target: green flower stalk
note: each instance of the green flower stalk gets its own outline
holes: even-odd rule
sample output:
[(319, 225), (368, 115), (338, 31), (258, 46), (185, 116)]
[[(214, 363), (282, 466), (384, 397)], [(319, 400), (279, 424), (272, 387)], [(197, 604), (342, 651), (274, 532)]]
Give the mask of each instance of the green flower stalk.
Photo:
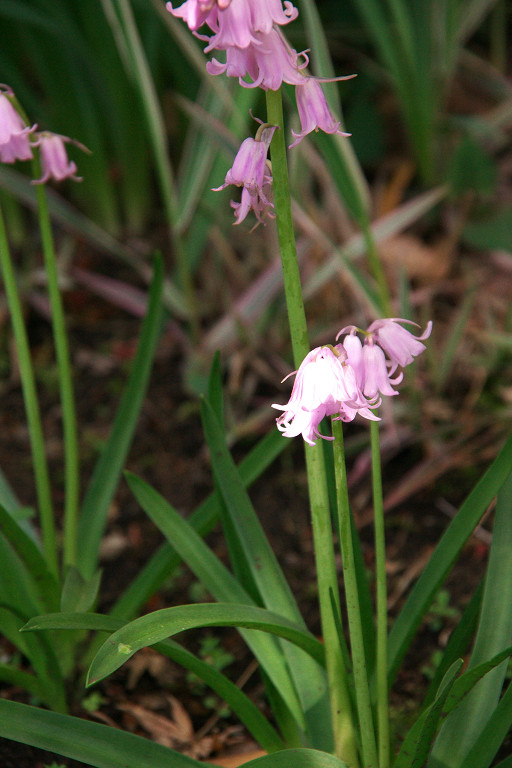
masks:
[[(77, 425), (73, 381), (67, 332), (61, 295), (59, 286), (57, 264), (45, 188), (43, 184), (38, 184), (36, 190), (38, 212), (51, 312), (53, 334), (57, 363), (64, 438), (65, 478), (65, 500), (63, 549), (64, 565), (75, 565), (77, 552), (77, 523), (80, 491), (79, 487), (80, 473)], [(34, 161), (34, 174), (38, 177), (40, 169), (37, 157)]]
[(52, 574), (58, 579), (58, 563), (55, 521), (51, 496), (49, 477), (37, 392), (28, 339), (23, 316), (23, 311), (20, 299), (2, 212), (0, 208), (0, 261), (5, 290), (9, 307), (17, 352), (22, 388), (29, 431), (42, 536), (45, 559)]
[[(351, 766), (358, 766), (356, 741), (346, 671), (341, 652), (338, 635), (338, 624), (341, 613), (332, 538), (332, 530), (323, 453), (319, 446), (306, 449), (306, 462), (316, 561), (322, 626), (326, 652), (332, 717), (337, 755)], [(309, 344), (293, 225), (284, 132), (281, 91), (267, 91), (267, 122), (278, 127), (272, 139), (271, 147), (272, 169), (274, 182), (274, 201), (283, 272), (283, 276), (294, 360), (298, 364), (308, 351)]]

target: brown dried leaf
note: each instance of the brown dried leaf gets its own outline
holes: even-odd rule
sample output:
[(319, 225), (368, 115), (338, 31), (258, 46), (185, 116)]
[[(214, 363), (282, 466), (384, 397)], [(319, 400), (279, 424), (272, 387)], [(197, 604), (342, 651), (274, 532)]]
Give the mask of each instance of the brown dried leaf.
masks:
[(386, 240), (379, 244), (379, 253), (386, 268), (394, 273), (403, 270), (409, 278), (425, 283), (429, 283), (439, 281), (447, 276), (451, 266), (452, 260), (451, 250), (442, 242), (433, 247), (425, 245), (419, 238), (409, 234), (399, 234)]

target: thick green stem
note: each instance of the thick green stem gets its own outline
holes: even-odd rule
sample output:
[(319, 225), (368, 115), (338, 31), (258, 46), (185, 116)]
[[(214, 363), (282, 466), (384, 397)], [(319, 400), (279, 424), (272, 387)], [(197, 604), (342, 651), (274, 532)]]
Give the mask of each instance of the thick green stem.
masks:
[[(338, 588), (324, 459), (321, 446), (306, 447), (306, 462), (314, 539), (322, 628), (326, 654), (331, 710), (337, 755), (352, 768), (358, 767), (357, 748), (346, 671), (341, 652), (336, 621), (340, 614)], [(266, 95), (267, 101), (267, 122), (278, 127), (271, 144), (271, 152), (274, 192), (274, 201), (282, 263), (283, 277), (294, 360), (297, 368), (309, 351), (308, 335), (296, 249), (291, 207), (281, 94), (281, 91), (268, 91)]]
[[(75, 565), (77, 550), (77, 522), (79, 506), (79, 491), (80, 473), (76, 411), (68, 341), (61, 294), (59, 289), (57, 265), (45, 187), (38, 184), (36, 189), (38, 212), (50, 304), (53, 335), (56, 355), (61, 403), (64, 444), (65, 478), (65, 503), (63, 537), (63, 556), (65, 565)], [(33, 162), (36, 179), (39, 172), (39, 163), (37, 159)]]
[(386, 562), (385, 535), (380, 450), (379, 429), (378, 422), (370, 422), (372, 463), (372, 476), (374, 519), (376, 590), (376, 614), (377, 622), (376, 645), (376, 677), (379, 768), (389, 768), (390, 752), (390, 742), (388, 700), (387, 661), (387, 607)]
[(342, 422), (333, 418), (332, 425), (334, 440), (333, 446), (338, 509), (339, 535), (342, 554), (344, 581), (354, 678), (364, 768), (377, 768), (378, 763), (373, 720), (370, 698), (357, 584), (351, 526), (351, 522), (347, 484)]
[(29, 431), (39, 511), (43, 545), (46, 562), (53, 575), (58, 578), (58, 564), (55, 522), (51, 497), (50, 486), (40, 414), (35, 381), (27, 334), (6, 232), (3, 216), (0, 209), (0, 260), (6, 295), (10, 311), (19, 364), (22, 388)]

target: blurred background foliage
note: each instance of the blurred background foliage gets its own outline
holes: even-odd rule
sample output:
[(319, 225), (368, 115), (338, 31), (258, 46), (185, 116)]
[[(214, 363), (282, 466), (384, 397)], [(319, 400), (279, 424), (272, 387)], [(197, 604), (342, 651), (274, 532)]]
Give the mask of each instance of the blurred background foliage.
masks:
[[(301, 16), (285, 30), (296, 50), (311, 49), (311, 70), (318, 75), (358, 73), (355, 79), (325, 87), (333, 108), (341, 108), (351, 140), (315, 134), (290, 155), (298, 243), (313, 342), (321, 342), (347, 321), (363, 324), (379, 312), (375, 290), (364, 257), (375, 246), (388, 277), (396, 315), (436, 320), (427, 387), (442, 396), (455, 392), (508, 411), (511, 314), (503, 295), (512, 285), (512, 209), (510, 131), (512, 112), (509, 50), (512, 4), (505, 0), (348, 0), (341, 7), (338, 0), (296, 0)], [(166, 299), (175, 338), (187, 355), (186, 385), (200, 390), (209, 359), (217, 347), (229, 354), (230, 382), (245, 408), (262, 382), (275, 382), (290, 369), (274, 226), (260, 227), (249, 236), (251, 223), (233, 229), (229, 190), (215, 194), (210, 189), (221, 184), (241, 140), (256, 131), (248, 111), (264, 119), (264, 103), (258, 90), (239, 88), (236, 82), (206, 76), (200, 42), (156, 0), (52, 0), (4, 0), (0, 5), (0, 79), (13, 88), (32, 121), (84, 143), (92, 154), (70, 148), (85, 182), (61, 186), (52, 196), (52, 212), (60, 233), (61, 267), (69, 286), (80, 285), (134, 314), (142, 314), (152, 252), (162, 249), (167, 267)], [(37, 305), (38, 274), (30, 218), (32, 191), (21, 167), (0, 169), (0, 192), (9, 212), (9, 231), (18, 251), (27, 299)], [(292, 89), (287, 94), (290, 128), (297, 119)]]

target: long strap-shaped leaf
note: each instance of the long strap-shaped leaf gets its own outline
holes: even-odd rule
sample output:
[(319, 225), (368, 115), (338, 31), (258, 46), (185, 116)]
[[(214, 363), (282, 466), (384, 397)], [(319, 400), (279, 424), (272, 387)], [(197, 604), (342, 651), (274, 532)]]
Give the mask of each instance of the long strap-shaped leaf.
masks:
[[(206, 587), (216, 600), (250, 605), (254, 602), (247, 593), (196, 532), (162, 496), (141, 479), (130, 473), (126, 473), (127, 482), (142, 507), (194, 573), (201, 583)], [(283, 655), (274, 638), (261, 633), (251, 633), (241, 630), (242, 635), (268, 676), (273, 682), (287, 707), (301, 729), (305, 728), (304, 716)]]
[[(135, 618), (139, 610), (156, 591), (181, 562), (181, 558), (176, 552), (170, 542), (165, 542), (139, 572), (134, 580), (112, 608), (111, 615), (126, 619)], [(250, 486), (285, 448), (285, 442), (277, 430), (268, 434), (258, 442), (246, 457), (240, 462), (239, 470), (242, 481), (246, 487)], [(217, 494), (213, 493), (198, 506), (188, 519), (189, 524), (202, 536), (206, 535), (219, 519), (219, 499)]]
[(260, 630), (286, 639), (302, 648), (320, 663), (324, 662), (324, 647), (312, 634), (303, 631), (294, 623), (278, 615), (259, 607), (229, 603), (207, 603), (183, 605), (159, 610), (143, 616), (127, 624), (119, 629), (104, 642), (92, 663), (88, 673), (87, 684), (92, 684), (108, 676), (122, 665), (137, 651), (188, 629), (211, 626), (222, 626), (241, 627)]
[(507, 441), (497, 457), (462, 505), (436, 547), (426, 567), (402, 609), (394, 624), (389, 637), (388, 654), (390, 682), (394, 678), (411, 640), (420, 624), (424, 615), (463, 547), (489, 505), (500, 489), (512, 469), (512, 435)]
[[(393, 768), (422, 768), (440, 722), (456, 709), (479, 681), (498, 666), (506, 659), (512, 655), (512, 645), (489, 660), (467, 671), (455, 681), (455, 676), (462, 665), (462, 659), (457, 660), (449, 669), (443, 678), (432, 704), (428, 706), (410, 730), (393, 765)], [(429, 766), (441, 768), (446, 763), (438, 761), (433, 755)]]
[(79, 540), (78, 565), (84, 577), (89, 578), (94, 574), (97, 565), (99, 545), (106, 521), (107, 511), (117, 486), (133, 436), (148, 382), (154, 355), (162, 326), (162, 303), (163, 265), (162, 260), (159, 256), (155, 261), (154, 276), (149, 295), (148, 311), (143, 324), (138, 346), (128, 381), (121, 400), (110, 437), (97, 463), (82, 506), (78, 532)]
[[(495, 654), (502, 652), (508, 655), (508, 647), (512, 640), (512, 473), (498, 494), (488, 568), (486, 576), (480, 619), (472, 655), (469, 664), (469, 669), (473, 672)], [(501, 694), (507, 667), (505, 661), (498, 669), (485, 676), (462, 705), (446, 722), (435, 744), (433, 755), (440, 764), (455, 768), (463, 766), (467, 757), (497, 705)]]
[(39, 708), (0, 699), (0, 736), (47, 750), (75, 759), (95, 768), (186, 768), (199, 768), (208, 764), (200, 763), (188, 757), (149, 740), (115, 728), (69, 716), (46, 711)]
[[(52, 713), (30, 706), (0, 699), (0, 736), (54, 752), (83, 762), (95, 768), (208, 768), (212, 764), (196, 761), (182, 754), (146, 739), (118, 729), (69, 716)], [(310, 749), (287, 749), (247, 762), (245, 768), (334, 768), (347, 768), (346, 764), (331, 754)]]
[[(153, 648), (195, 674), (215, 691), (237, 715), (263, 749), (270, 752), (285, 748), (284, 743), (273, 728), (253, 702), (232, 682), (212, 665), (197, 657), (175, 642), (169, 640), (154, 644)], [(90, 630), (114, 632), (124, 626), (123, 621), (105, 615), (90, 613), (56, 613), (32, 618), (23, 628), (23, 632), (44, 629)], [(0, 679), (2, 679), (2, 670), (0, 664)]]
[[(464, 768), (489, 768), (512, 725), (512, 683), (511, 683), (477, 739), (473, 744), (470, 752), (464, 760)], [(429, 768), (444, 768), (444, 766), (436, 760), (430, 759)]]
[(443, 680), (435, 700), (414, 724), (407, 735), (393, 764), (393, 768), (422, 768), (425, 762), (440, 721), (444, 704), (454, 684), (456, 676), (462, 665), (462, 660), (458, 660), (450, 667)]
[[(305, 630), (305, 624), (286, 580), (255, 513), (236, 466), (226, 445), (225, 437), (219, 422), (209, 402), (204, 400), (202, 404), (202, 417), (205, 437), (209, 447), (214, 476), (225, 505), (225, 527), (227, 536), (230, 532), (235, 552), (266, 607), (270, 610), (296, 623)], [(332, 732), (329, 728), (330, 713), (326, 675), (322, 669), (303, 653), (287, 644), (282, 647), (288, 661), (290, 670), (305, 713), (311, 743), (326, 749), (332, 748)]]
[[(13, 517), (4, 507), (0, 505), (0, 530), (25, 564), (28, 571), (31, 575), (35, 586), (48, 610), (58, 606), (58, 585), (56, 579), (50, 571), (41, 551), (33, 540)], [(12, 583), (15, 579), (15, 574), (9, 572), (9, 579)]]

